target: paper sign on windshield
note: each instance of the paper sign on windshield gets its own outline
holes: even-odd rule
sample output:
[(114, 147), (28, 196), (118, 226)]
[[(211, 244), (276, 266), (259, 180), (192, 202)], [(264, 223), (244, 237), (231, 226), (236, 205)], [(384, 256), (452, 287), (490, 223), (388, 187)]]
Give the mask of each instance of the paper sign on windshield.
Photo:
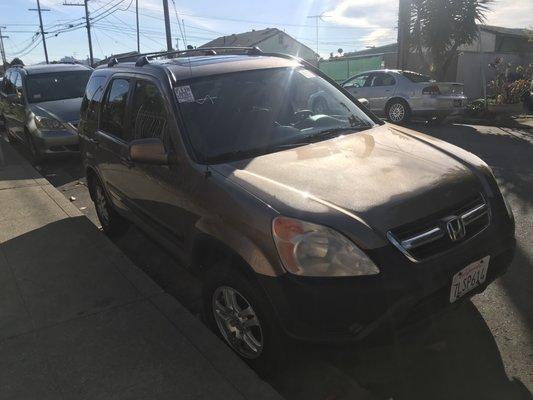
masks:
[(195, 100), (194, 96), (191, 89), (189, 85), (185, 85), (187, 86), (180, 86), (175, 88), (174, 91), (178, 101), (180, 103), (194, 102)]

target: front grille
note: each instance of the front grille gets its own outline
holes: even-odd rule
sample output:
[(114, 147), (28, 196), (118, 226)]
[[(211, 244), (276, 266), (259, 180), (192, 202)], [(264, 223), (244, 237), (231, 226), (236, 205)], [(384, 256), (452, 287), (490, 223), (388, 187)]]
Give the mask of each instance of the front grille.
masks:
[(423, 219), (388, 232), (388, 238), (398, 249), (412, 261), (418, 262), (447, 251), (477, 235), (490, 224), (490, 212), (488, 204), (483, 196), (480, 194)]

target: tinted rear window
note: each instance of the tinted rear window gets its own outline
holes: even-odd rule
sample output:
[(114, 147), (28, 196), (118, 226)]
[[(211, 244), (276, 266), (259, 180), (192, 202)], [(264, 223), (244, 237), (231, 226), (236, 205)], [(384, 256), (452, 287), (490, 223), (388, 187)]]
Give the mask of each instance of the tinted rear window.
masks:
[(421, 74), (416, 73), (414, 72), (404, 71), (403, 70), (402, 75), (409, 79), (411, 81), (415, 83), (431, 82), (432, 80), (433, 79), (429, 76)]

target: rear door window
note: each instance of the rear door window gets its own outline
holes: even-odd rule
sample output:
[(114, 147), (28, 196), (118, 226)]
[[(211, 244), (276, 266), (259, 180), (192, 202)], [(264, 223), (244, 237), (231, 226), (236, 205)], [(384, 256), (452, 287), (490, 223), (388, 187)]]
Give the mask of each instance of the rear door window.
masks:
[(372, 75), (371, 82), (371, 87), (393, 86), (396, 82), (393, 76), (390, 75), (385, 73), (375, 73)]
[(130, 83), (129, 79), (120, 78), (116, 78), (110, 84), (105, 97), (100, 122), (100, 129), (105, 132), (125, 141), (128, 141), (132, 138), (130, 138), (125, 125), (126, 121), (126, 113)]
[(164, 98), (156, 85), (147, 81), (140, 80), (135, 83), (133, 95), (131, 111), (131, 120), (130, 125), (132, 133), (133, 139), (158, 138), (162, 140), (166, 148), (170, 149), (170, 142), (167, 128), (168, 114)]

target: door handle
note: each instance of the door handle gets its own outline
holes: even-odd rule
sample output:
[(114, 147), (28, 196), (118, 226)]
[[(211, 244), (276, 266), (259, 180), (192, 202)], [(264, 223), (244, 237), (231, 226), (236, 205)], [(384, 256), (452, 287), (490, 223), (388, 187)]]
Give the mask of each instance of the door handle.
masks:
[(87, 138), (87, 141), (92, 144), (97, 146), (99, 145), (99, 141), (97, 139), (91, 138)]

